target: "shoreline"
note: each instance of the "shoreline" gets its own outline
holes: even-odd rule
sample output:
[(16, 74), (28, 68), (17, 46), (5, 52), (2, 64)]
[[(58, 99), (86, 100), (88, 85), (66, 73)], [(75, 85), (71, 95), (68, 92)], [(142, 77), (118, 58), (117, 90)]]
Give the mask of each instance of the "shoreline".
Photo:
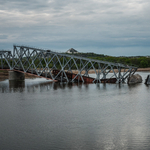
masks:
[[(138, 68), (136, 72), (150, 72), (150, 68)], [(90, 69), (88, 73), (90, 74), (94, 74), (95, 73), (94, 69), (91, 69), (91, 71)], [(76, 70), (72, 70), (73, 73), (78, 74), (78, 71)], [(121, 72), (128, 71), (128, 69), (124, 69), (126, 70), (122, 69)], [(81, 74), (84, 74), (85, 72), (86, 71), (82, 71)], [(113, 70), (116, 72), (118, 72), (118, 70), (116, 69)], [(113, 71), (110, 71), (111, 74)], [(97, 71), (97, 70), (96, 69), (96, 71)]]
[[(0, 81), (2, 81), (8, 79), (8, 74), (9, 76), (8, 71), (10, 70), (1, 70), (0, 68)], [(150, 68), (138, 68), (136, 72), (150, 72)], [(25, 73), (25, 78), (27, 79), (32, 78), (36, 78), (36, 76), (28, 74)], [(94, 74), (96, 72), (92, 69), (88, 72), (90, 74)], [(76, 70), (72, 70), (73, 73), (78, 74), (78, 71)], [(82, 71), (81, 74), (84, 74), (85, 72), (86, 71)], [(114, 69), (115, 72), (117, 72), (117, 69)], [(124, 72), (124, 69), (122, 69), (121, 72)], [(112, 73), (112, 71), (109, 72)], [(126, 69), (125, 71), (127, 71)]]
[(150, 73), (150, 68), (139, 68), (138, 67), (137, 72), (143, 72), (141, 71), (145, 72), (143, 71), (148, 72), (149, 71)]

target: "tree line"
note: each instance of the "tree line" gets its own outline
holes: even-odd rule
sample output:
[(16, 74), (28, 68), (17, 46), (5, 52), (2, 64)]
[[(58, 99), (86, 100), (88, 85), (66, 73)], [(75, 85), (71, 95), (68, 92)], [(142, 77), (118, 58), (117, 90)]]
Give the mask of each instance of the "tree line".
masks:
[(123, 56), (117, 57), (113, 56), (109, 56), (101, 54), (89, 53), (78, 53), (73, 55), (84, 57), (85, 57), (93, 59), (101, 60), (106, 61), (117, 63), (120, 63), (125, 64), (131, 66), (133, 66), (141, 68), (145, 68), (150, 67), (150, 57), (143, 56), (127, 57)]
[[(119, 57), (109, 56), (101, 54), (89, 53), (75, 53), (77, 54), (72, 54), (74, 55), (82, 57), (85, 57), (93, 59), (105, 61), (117, 63), (121, 63), (126, 65), (133, 66), (140, 68), (145, 68), (150, 67), (150, 57), (139, 56), (133, 57), (122, 57), (124, 56)], [(41, 62), (44, 68), (46, 65), (46, 64), (44, 60), (41, 61)], [(3, 60), (3, 65), (6, 66), (7, 66), (7, 63), (3, 58), (2, 62)], [(37, 58), (34, 63), (37, 65), (39, 64), (39, 60)], [(52, 67), (53, 66), (52, 62), (50, 65), (49, 63), (49, 67)], [(60, 67), (59, 64), (55, 65), (59, 68)], [(32, 59), (30, 59), (29, 61), (31, 64), (32, 60)], [(12, 60), (10, 60), (10, 64), (12, 64)], [(25, 62), (25, 59), (21, 60), (24, 62)], [(1, 60), (0, 62), (0, 69), (1, 67)], [(46, 58), (49, 59), (48, 61), (50, 61), (50, 59), (51, 58)], [(60, 59), (61, 62), (64, 60)]]

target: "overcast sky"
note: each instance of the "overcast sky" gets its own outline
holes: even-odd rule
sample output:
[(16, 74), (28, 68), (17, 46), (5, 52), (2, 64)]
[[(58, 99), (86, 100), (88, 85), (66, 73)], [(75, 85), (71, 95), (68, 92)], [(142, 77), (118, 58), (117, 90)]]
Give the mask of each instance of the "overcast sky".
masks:
[(19, 0), (0, 0), (0, 49), (4, 49), (13, 50), (13, 44), (26, 45), (46, 49), (56, 50), (57, 51), (64, 52), (71, 48), (73, 48), (81, 52), (92, 52), (101, 54), (117, 56), (146, 55), (150, 55), (150, 0), (27, 0), (23, 1)]

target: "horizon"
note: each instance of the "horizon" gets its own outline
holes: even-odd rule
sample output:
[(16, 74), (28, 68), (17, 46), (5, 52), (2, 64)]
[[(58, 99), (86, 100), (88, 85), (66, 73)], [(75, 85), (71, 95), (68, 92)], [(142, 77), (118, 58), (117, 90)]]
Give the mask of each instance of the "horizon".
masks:
[(47, 51), (45, 50), (50, 50), (54, 52), (61, 53), (65, 53), (70, 49), (72, 48), (76, 50), (80, 53), (92, 53), (100, 55), (110, 56), (115, 57), (139, 57), (137, 56), (142, 57), (150, 56), (150, 54), (145, 55), (147, 54), (143, 55), (135, 55), (137, 54), (133, 55), (115, 55), (111, 54), (113, 55), (101, 53), (93, 51), (86, 51), (88, 52), (84, 51), (80, 51), (77, 49), (73, 47), (71, 47), (66, 50), (65, 49), (60, 51), (61, 50), (52, 49), (48, 48), (44, 48), (35, 46), (20, 44), (22, 45), (17, 44), (13, 44), (11, 49), (0, 49), (0, 51), (3, 50), (1, 51), (5, 50), (3, 51), (9, 51), (13, 52), (13, 45), (25, 46), (33, 48), (41, 49)]
[(14, 42), (20, 45), (30, 45), (44, 49), (50, 49), (55, 50), (60, 52), (65, 51), (72, 47), (81, 52), (92, 52), (100, 54), (115, 56), (150, 56), (150, 16), (149, 18), (150, 10), (150, 1), (146, 0), (141, 0), (137, 1), (133, 0), (128, 1), (128, 0), (123, 1), (117, 0), (113, 1), (109, 0), (103, 1), (94, 0), (72, 1), (67, 0), (61, 1), (55, 0), (57, 1), (49, 0), (39, 1), (29, 0), (25, 1), (15, 0), (5, 0), (7, 1), (0, 0), (0, 19), (2, 20), (0, 24), (0, 49), (8, 49), (12, 51)]

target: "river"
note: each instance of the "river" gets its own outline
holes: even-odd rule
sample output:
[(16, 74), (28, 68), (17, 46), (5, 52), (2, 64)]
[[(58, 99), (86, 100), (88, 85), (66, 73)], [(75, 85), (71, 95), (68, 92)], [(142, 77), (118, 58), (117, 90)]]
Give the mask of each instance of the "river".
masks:
[[(54, 83), (44, 79), (38, 78), (36, 79), (26, 79), (25, 82), (17, 84), (11, 83), (7, 80), (0, 82), (0, 149), (3, 150), (126, 150), (130, 149), (135, 150), (150, 150), (150, 86), (146, 86), (144, 82), (136, 85), (118, 84), (82, 84), (75, 83), (71, 84), (63, 83)], [(140, 72), (139, 74), (145, 79), (149, 73)]]

